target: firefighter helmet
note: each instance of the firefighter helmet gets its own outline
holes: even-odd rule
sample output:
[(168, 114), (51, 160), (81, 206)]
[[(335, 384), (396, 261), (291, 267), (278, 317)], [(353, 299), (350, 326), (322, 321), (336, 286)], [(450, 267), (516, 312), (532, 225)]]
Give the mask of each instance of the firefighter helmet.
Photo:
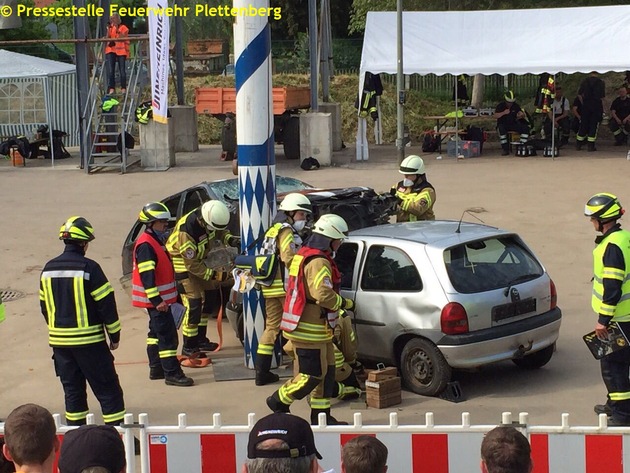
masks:
[(169, 210), (166, 205), (161, 202), (152, 202), (145, 205), (140, 212), (138, 218), (140, 222), (144, 223), (148, 223), (157, 221), (162, 220), (171, 220), (171, 214)]
[(211, 230), (222, 230), (226, 228), (230, 220), (230, 213), (227, 207), (224, 203), (217, 200), (211, 200), (203, 204), (201, 208), (201, 215), (207, 226)]
[(504, 95), (504, 98), (506, 102), (514, 102), (515, 100), (514, 92), (511, 90), (507, 90)]
[(584, 215), (598, 220), (602, 222), (619, 219), (623, 214), (625, 212), (620, 203), (615, 195), (608, 193), (599, 193), (592, 196), (587, 202), (585, 206)]
[(401, 174), (408, 175), (416, 174), (420, 175), (425, 173), (425, 168), (424, 161), (419, 156), (415, 155), (410, 155), (403, 160), (400, 165), (399, 171)]
[(284, 197), (278, 208), (284, 211), (303, 211), (308, 213), (312, 213), (312, 205), (309, 199), (305, 196), (299, 193), (290, 193)]
[(341, 239), (347, 238), (348, 228), (346, 221), (341, 217), (335, 214), (325, 214), (320, 217), (314, 225), (312, 232), (322, 235), (334, 240)]
[(58, 239), (66, 241), (76, 241), (89, 242), (95, 239), (93, 226), (85, 218), (78, 216), (74, 216), (67, 219), (67, 221), (61, 226)]

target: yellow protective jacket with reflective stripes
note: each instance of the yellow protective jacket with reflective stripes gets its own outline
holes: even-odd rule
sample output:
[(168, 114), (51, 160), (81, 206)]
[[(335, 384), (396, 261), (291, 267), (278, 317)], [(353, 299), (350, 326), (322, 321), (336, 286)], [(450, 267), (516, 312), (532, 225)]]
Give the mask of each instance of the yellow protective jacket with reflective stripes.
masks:
[(352, 326), (352, 322), (350, 316), (341, 311), (343, 313), (339, 318), (333, 332), (334, 333), (335, 357), (336, 369), (342, 369), (345, 363), (350, 364), (354, 364), (356, 361), (357, 342), (355, 333)]
[(301, 243), (301, 238), (295, 234), (291, 225), (287, 223), (276, 223), (269, 228), (265, 235), (266, 239), (275, 239), (274, 248), (270, 249), (278, 255), (282, 264), (278, 264), (275, 277), (271, 285), (267, 287), (263, 286), (262, 290), (264, 298), (285, 297), (286, 293), (284, 285), (285, 277), (285, 268), (290, 268), (291, 263)]
[[(605, 235), (599, 242), (598, 246), (593, 250), (594, 270), (592, 301), (592, 309), (602, 317), (612, 317), (613, 321), (624, 322), (630, 321), (630, 232), (617, 227)], [(617, 246), (623, 255), (623, 261), (619, 261), (614, 255), (620, 252), (606, 252), (609, 245)], [(610, 292), (617, 292), (617, 294), (611, 296)]]
[(401, 222), (425, 220), (435, 220), (435, 215), (433, 209), (436, 199), (436, 194), (432, 185), (424, 180), (410, 187), (403, 186), (403, 181), (398, 182), (394, 187), (397, 191), (397, 195), (403, 194), (403, 200), (399, 205), (399, 209), (396, 215), (396, 221)]
[(215, 240), (219, 240), (226, 246), (232, 237), (228, 230), (214, 231), (209, 233), (200, 222), (200, 207), (179, 218), (166, 244), (166, 248), (171, 256), (177, 281), (183, 279), (190, 274), (207, 281), (213, 277), (213, 270), (206, 265), (204, 261), (210, 250), (210, 243)]
[(106, 330), (112, 343), (119, 343), (121, 329), (113, 289), (98, 263), (84, 256), (82, 248), (73, 244), (68, 244), (62, 254), (48, 262), (41, 273), (39, 294), (41, 310), (48, 325), (50, 347), (70, 347), (87, 345), (106, 341), (105, 332)]
[[(294, 258), (290, 270), (291, 276), (297, 278), (295, 284), (304, 284), (306, 302), (296, 327), (293, 331), (283, 331), (284, 338), (306, 342), (320, 343), (331, 341), (333, 334), (328, 323), (326, 313), (339, 311), (343, 303), (343, 298), (335, 291), (333, 281), (333, 269), (327, 257), (310, 257), (304, 262), (301, 251), (307, 252), (311, 248), (303, 247)], [(288, 293), (285, 302), (285, 312), (283, 316), (283, 323), (287, 313), (287, 304), (292, 294)], [(303, 277), (299, 278), (299, 269), (303, 264)]]

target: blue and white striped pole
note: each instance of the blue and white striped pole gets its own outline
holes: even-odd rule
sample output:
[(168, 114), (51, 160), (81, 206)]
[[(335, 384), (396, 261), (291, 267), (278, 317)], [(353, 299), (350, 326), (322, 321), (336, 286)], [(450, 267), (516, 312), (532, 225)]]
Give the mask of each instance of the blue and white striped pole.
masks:
[[(269, 7), (269, 0), (233, 0), (233, 7), (238, 9), (239, 13), (235, 18), (234, 29), (235, 75), (237, 95), (236, 100), (236, 113), (239, 195), (242, 248), (246, 248), (262, 235), (270, 225), (276, 208), (274, 139), (273, 134), (273, 111), (271, 67), (271, 35), (268, 17), (247, 13)], [(264, 332), (264, 323), (261, 292), (251, 291), (244, 295), (243, 305), (245, 326), (245, 365), (253, 369), (258, 343), (258, 337)]]

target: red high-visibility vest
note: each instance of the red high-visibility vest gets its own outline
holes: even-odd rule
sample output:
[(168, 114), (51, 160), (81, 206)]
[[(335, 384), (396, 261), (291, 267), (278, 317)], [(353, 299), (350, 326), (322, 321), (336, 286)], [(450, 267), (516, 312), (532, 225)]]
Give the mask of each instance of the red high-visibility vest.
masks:
[(167, 252), (152, 235), (145, 232), (138, 238), (135, 244), (133, 254), (132, 293), (132, 303), (134, 307), (149, 308), (155, 307), (148, 298), (140, 277), (140, 272), (138, 271), (136, 259), (136, 250), (139, 244), (147, 243), (151, 245), (157, 257), (157, 262), (155, 270), (155, 284), (163, 301), (169, 304), (176, 302), (178, 294), (174, 277), (174, 272), (172, 264)]

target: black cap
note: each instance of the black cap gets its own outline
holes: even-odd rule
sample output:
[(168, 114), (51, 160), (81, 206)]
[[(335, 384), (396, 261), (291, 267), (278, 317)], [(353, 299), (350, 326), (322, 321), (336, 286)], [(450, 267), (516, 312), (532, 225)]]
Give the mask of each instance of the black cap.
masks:
[[(301, 418), (290, 414), (282, 413), (274, 413), (262, 418), (255, 424), (250, 433), (248, 444), (248, 458), (252, 459), (257, 458), (293, 458), (309, 456), (315, 454), (319, 460), (323, 458), (316, 449), (313, 432), (309, 423)], [(288, 443), (289, 450), (260, 450), (256, 448), (259, 443), (270, 439), (278, 439)]]
[(83, 425), (66, 433), (62, 443), (58, 465), (60, 473), (79, 473), (83, 470), (90, 467), (102, 467), (107, 469), (112, 473), (118, 473), (126, 466), (125, 450), (120, 435), (113, 426), (105, 425)]

